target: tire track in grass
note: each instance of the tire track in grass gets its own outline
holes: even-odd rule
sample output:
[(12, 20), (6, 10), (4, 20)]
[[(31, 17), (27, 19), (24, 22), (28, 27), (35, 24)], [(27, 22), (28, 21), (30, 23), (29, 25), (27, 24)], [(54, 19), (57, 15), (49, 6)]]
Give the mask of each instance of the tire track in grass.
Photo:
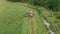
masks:
[(36, 23), (35, 25), (34, 20), (36, 18), (32, 17), (33, 18), (30, 17), (26, 20), (28, 20), (29, 26), (29, 33), (27, 34), (37, 34), (36, 31)]
[(38, 14), (35, 10), (34, 13), (35, 14), (33, 19), (32, 17), (32, 21), (34, 26), (34, 34), (37, 34), (37, 25), (38, 27), (37, 23), (37, 19), (35, 18), (38, 18)]
[(38, 34), (37, 33), (36, 30), (37, 32), (36, 25), (33, 18), (31, 18), (31, 22), (33, 25), (34, 30), (34, 34)]
[[(23, 26), (22, 34), (34, 34), (32, 33), (32, 27), (33, 25), (31, 24), (31, 19), (29, 17), (25, 17), (25, 19), (24, 19), (24, 26)], [(26, 11), (27, 13), (28, 11)], [(28, 28), (26, 29), (26, 28)], [(29, 29), (27, 30), (27, 29)], [(25, 27), (24, 27), (25, 26)]]
[[(36, 23), (33, 23), (36, 21), (34, 20), (36, 16), (31, 18), (30, 16), (27, 20), (29, 24), (29, 33), (27, 34), (37, 34), (36, 31), (37, 31), (36, 27)], [(32, 10), (30, 7), (29, 9)], [(36, 12), (37, 11), (33, 12), (36, 13)], [(28, 7), (26, 8), (28, 9)]]
[(38, 21), (34, 18), (38, 18), (35, 16), (38, 15), (36, 13), (35, 11), (34, 14), (36, 14), (36, 15), (34, 15), (34, 16), (30, 18), (32, 27), (33, 29), (32, 28), (33, 32), (31, 33), (36, 34), (37, 34), (37, 25), (36, 21)]
[[(26, 27), (24, 29), (24, 25), (23, 28), (22, 34), (24, 30), (24, 34), (33, 34), (32, 29), (33, 29), (33, 25), (31, 23), (31, 18), (27, 16), (26, 18), (25, 16), (24, 23)], [(26, 10), (26, 12), (25, 13), (29, 11), (30, 10)], [(26, 8), (29, 9), (31, 8)], [(27, 30), (28, 28), (28, 32)], [(26, 28), (27, 28), (27, 29), (26, 30)], [(27, 32), (26, 33), (26, 31), (27, 31)]]
[(30, 20), (29, 25), (29, 30), (30, 28), (29, 33), (30, 34), (36, 34), (36, 28), (33, 18), (29, 18), (29, 22)]
[(29, 27), (29, 31), (28, 34), (32, 34), (32, 26), (30, 18), (28, 18)]

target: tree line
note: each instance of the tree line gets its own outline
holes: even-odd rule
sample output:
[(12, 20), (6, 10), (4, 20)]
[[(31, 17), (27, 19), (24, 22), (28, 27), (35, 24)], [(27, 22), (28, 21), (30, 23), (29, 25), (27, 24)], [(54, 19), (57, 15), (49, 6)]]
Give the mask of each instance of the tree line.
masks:
[(36, 6), (41, 6), (49, 9), (56, 10), (60, 10), (60, 0), (9, 0), (7, 1), (18, 2), (26, 2), (27, 4), (27, 2), (31, 4), (38, 5)]

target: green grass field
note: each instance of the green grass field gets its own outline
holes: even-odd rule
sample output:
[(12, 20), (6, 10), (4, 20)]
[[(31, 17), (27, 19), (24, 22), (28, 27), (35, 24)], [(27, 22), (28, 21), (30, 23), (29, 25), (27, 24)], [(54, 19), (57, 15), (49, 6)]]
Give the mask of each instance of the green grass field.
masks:
[(49, 22), (51, 26), (50, 25), (51, 30), (55, 32), (56, 34), (60, 34), (60, 12), (55, 11), (55, 12), (51, 10), (41, 7), (35, 6), (36, 7), (29, 5), (29, 7), (34, 9), (38, 9), (39, 11), (36, 12), (43, 14), (40, 16), (44, 16), (47, 21), (48, 22)]
[[(18, 3), (14, 2), (8, 2), (5, 0), (0, 0), (0, 34), (48, 34), (47, 30), (42, 20), (42, 18), (39, 14), (38, 16), (38, 12), (34, 9), (29, 8), (22, 5), (26, 5), (23, 3), (16, 2)], [(29, 16), (25, 17), (25, 13), (30, 11), (31, 10), (32, 10), (34, 14), (35, 14), (33, 18), (27, 17)]]
[(47, 20), (50, 24), (51, 25), (51, 29), (55, 32), (57, 33), (55, 34), (60, 34), (60, 19), (55, 18), (60, 15), (60, 12), (56, 12), (49, 10), (48, 10), (44, 8), (40, 7), (39, 9)]

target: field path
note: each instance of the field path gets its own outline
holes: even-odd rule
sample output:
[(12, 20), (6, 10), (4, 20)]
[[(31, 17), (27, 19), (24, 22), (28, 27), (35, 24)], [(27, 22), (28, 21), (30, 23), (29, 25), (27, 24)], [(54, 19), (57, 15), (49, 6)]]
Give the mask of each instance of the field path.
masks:
[(29, 18), (30, 23), (29, 21), (29, 33), (27, 34), (32, 34), (32, 27), (31, 20)]

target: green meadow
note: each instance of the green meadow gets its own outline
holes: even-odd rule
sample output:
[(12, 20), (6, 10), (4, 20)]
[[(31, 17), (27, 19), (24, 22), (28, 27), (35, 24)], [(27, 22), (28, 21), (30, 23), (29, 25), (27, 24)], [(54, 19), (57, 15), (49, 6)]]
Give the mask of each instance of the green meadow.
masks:
[[(41, 14), (40, 16), (37, 11), (37, 10), (23, 6), (24, 5), (27, 3), (22, 3), (16, 2), (18, 3), (14, 2), (10, 2), (5, 0), (0, 0), (0, 34), (48, 34), (47, 30), (42, 20)], [(24, 13), (28, 13), (30, 11), (32, 10), (35, 15), (31, 18), (32, 17), (30, 17), (26, 14)]]

